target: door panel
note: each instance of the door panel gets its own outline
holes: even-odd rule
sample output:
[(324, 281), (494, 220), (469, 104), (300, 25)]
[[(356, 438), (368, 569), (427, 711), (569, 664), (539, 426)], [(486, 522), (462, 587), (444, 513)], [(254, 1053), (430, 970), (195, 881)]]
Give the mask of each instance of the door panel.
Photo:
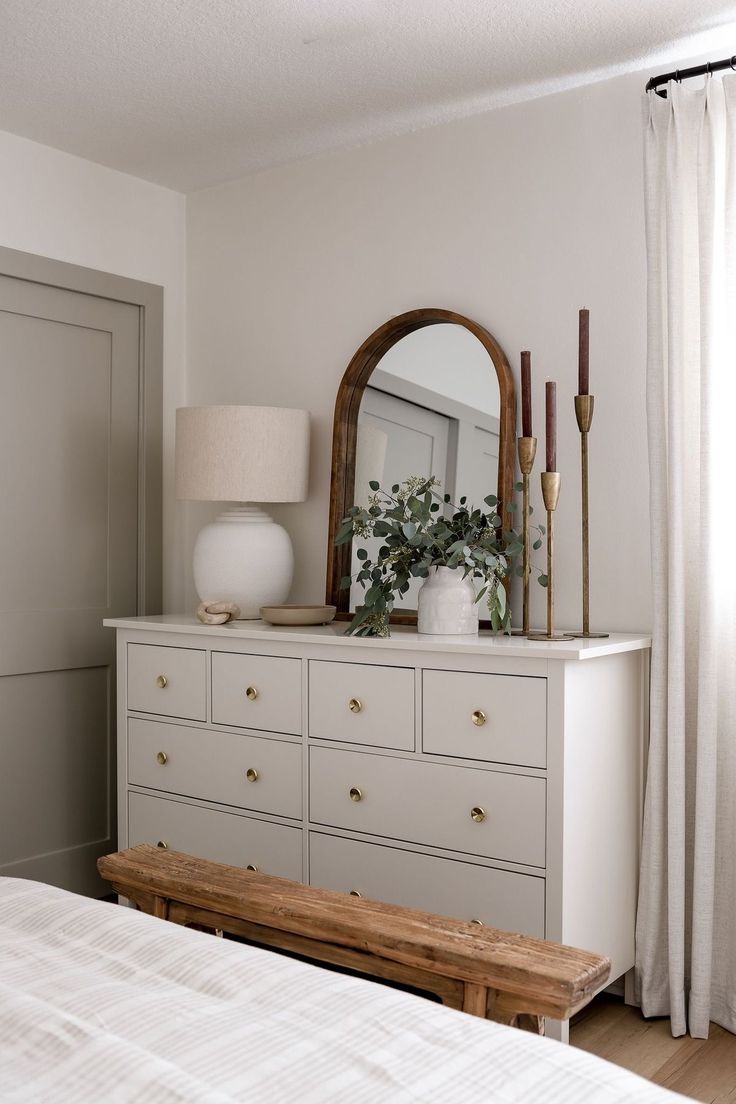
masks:
[(100, 726), (107, 718), (110, 674), (106, 666), (65, 671), (42, 672), (0, 678), (0, 710), (3, 732), (3, 799), (0, 805), (0, 865), (6, 874), (16, 873), (4, 865), (51, 853), (108, 837), (110, 819), (108, 725)]
[(1, 275), (0, 284), (0, 508), (3, 518), (0, 542), (0, 873), (41, 878), (80, 892), (100, 891), (93, 859), (114, 847), (113, 781), (110, 768), (114, 646), (113, 634), (102, 627), (102, 617), (137, 613), (140, 308), (128, 304)]
[[(403, 399), (369, 387), (364, 392), (360, 413), (360, 424), (372, 426), (386, 433), (387, 443), (381, 484), (385, 489), (412, 476), (428, 477), (432, 474), (441, 481), (443, 492), (447, 481), (449, 418)], [(418, 591), (423, 583), (423, 579), (411, 579), (408, 592), (403, 596), (395, 595), (395, 609), (416, 609)], [(352, 575), (360, 569), (357, 553), (358, 546), (365, 546), (372, 559), (384, 541), (376, 537), (353, 542)], [(351, 590), (351, 609), (355, 609), (362, 604), (365, 592), (359, 584), (353, 583)], [(365, 506), (369, 488), (356, 488), (356, 502)]]

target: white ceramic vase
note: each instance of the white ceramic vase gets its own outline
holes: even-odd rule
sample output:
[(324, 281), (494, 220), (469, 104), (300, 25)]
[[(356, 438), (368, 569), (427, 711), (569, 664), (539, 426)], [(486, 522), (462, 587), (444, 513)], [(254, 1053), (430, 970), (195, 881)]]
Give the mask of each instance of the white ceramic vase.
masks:
[(475, 600), (476, 592), (470, 577), (463, 578), (463, 569), (439, 566), (431, 569), (418, 594), (418, 607), (417, 628), (419, 633), (437, 635), (469, 635), (478, 633), (479, 623), (479, 609)]

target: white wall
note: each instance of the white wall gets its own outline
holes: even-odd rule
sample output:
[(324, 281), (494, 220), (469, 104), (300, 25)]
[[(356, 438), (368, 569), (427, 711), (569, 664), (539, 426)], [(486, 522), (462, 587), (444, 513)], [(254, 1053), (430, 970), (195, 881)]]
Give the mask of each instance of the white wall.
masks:
[(183, 555), (172, 491), (173, 409), (183, 401), (185, 377), (185, 224), (184, 197), (178, 193), (4, 132), (0, 132), (0, 245), (164, 286), (164, 607), (182, 609), (188, 565)]
[[(298, 563), (293, 599), (314, 601), (323, 597), (333, 403), (340, 378), (353, 352), (369, 333), (391, 316), (415, 307), (442, 306), (471, 316), (495, 333), (516, 371), (521, 348), (533, 350), (535, 429), (542, 438), (544, 378), (557, 378), (560, 427), (558, 458), (563, 484), (558, 522), (558, 622), (573, 626), (580, 619), (579, 441), (572, 405), (576, 386), (577, 310), (584, 305), (591, 309), (591, 388), (597, 400), (591, 445), (592, 607), (595, 624), (613, 629), (643, 629), (651, 624), (645, 413), (645, 265), (642, 202), (641, 102), (644, 75), (635, 74), (381, 143), (283, 167), (188, 197), (189, 403), (241, 402), (304, 406), (313, 414), (313, 452), (309, 503), (274, 510), (293, 534)], [(183, 505), (193, 531), (210, 508)], [(533, 603), (539, 620), (543, 617), (544, 597), (540, 590)]]

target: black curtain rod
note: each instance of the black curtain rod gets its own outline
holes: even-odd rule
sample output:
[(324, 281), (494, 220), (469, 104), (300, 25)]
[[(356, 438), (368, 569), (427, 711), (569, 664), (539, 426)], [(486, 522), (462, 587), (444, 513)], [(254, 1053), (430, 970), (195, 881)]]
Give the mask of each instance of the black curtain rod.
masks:
[(672, 80), (679, 82), (693, 77), (709, 75), (714, 72), (730, 69), (736, 71), (736, 55), (729, 58), (714, 62), (710, 62), (681, 70), (677, 70), (650, 78), (646, 85), (646, 92), (655, 90), (656, 94), (666, 98), (666, 89), (658, 90), (658, 86), (665, 84)]

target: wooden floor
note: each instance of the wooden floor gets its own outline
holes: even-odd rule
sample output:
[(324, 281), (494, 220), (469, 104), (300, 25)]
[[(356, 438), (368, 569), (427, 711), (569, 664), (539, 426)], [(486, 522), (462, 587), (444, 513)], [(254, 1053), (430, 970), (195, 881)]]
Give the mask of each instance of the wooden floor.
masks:
[(668, 1019), (645, 1020), (637, 1009), (625, 1005), (621, 999), (601, 995), (572, 1021), (570, 1039), (572, 1044), (635, 1072), (657, 1083), (698, 1101), (714, 1104), (736, 1104), (736, 1036), (712, 1024), (708, 1041), (688, 1037), (672, 1038)]

